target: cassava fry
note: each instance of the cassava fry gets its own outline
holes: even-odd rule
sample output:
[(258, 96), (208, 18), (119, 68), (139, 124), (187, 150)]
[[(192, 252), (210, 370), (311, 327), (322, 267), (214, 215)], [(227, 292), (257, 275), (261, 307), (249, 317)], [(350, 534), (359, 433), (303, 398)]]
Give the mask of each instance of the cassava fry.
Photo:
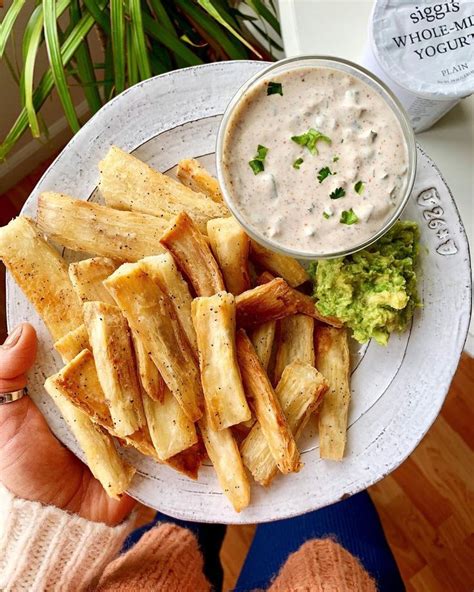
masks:
[(276, 354), (274, 373), (274, 385), (278, 383), (285, 368), (294, 361), (298, 360), (313, 366), (315, 365), (314, 340), (314, 318), (301, 314), (297, 314), (283, 318), (279, 321), (279, 325)]
[(176, 218), (173, 224), (161, 238), (161, 242), (172, 254), (179, 268), (188, 278), (198, 296), (210, 296), (225, 289), (224, 283), (220, 269), (205, 238), (187, 214), (182, 211)]
[(251, 419), (251, 413), (247, 403), (241, 379), (235, 348), (235, 300), (233, 295), (226, 292), (220, 292), (213, 296), (196, 298), (192, 303), (192, 315), (197, 337), (201, 375), (201, 381), (208, 411), (208, 419), (211, 427), (217, 431)]
[(33, 221), (24, 217), (18, 217), (0, 229), (0, 258), (14, 278), (26, 296), (30, 300), (52, 335), (55, 341), (82, 323), (82, 312), (68, 276), (67, 265), (57, 251), (44, 240)]
[(99, 186), (100, 191), (104, 198), (107, 206), (121, 210), (129, 210), (151, 215), (170, 221), (180, 212), (185, 211), (191, 216), (201, 231), (206, 232), (206, 224), (209, 219), (226, 215), (227, 210), (223, 204), (215, 203), (201, 193), (197, 193), (172, 178), (153, 169), (143, 162), (131, 155), (113, 146), (99, 165), (101, 175)]
[(65, 195), (56, 193), (44, 193), (39, 196), (37, 220), (39, 228), (58, 243), (75, 251), (79, 251), (126, 261), (135, 261), (147, 256), (164, 252), (159, 240), (168, 227), (169, 223), (158, 218), (139, 213), (120, 211), (97, 204), (75, 199)]
[(243, 329), (237, 331), (236, 343), (238, 360), (246, 393), (252, 405), (254, 412), (275, 462), (282, 473), (298, 471), (300, 467), (300, 456), (292, 433), (285, 418), (279, 402), (266, 373), (261, 364), (251, 342)]
[(218, 262), (223, 275), (227, 291), (235, 295), (239, 294), (250, 288), (250, 278), (248, 266), (248, 259), (250, 240), (235, 218), (230, 217), (226, 218), (218, 218), (211, 220), (207, 223), (207, 232), (212, 250), (215, 257)]
[(74, 262), (69, 265), (69, 277), (78, 297), (81, 302), (92, 301), (101, 301), (110, 304), (114, 304), (113, 299), (103, 285), (103, 280), (113, 273), (119, 265), (116, 261), (106, 257), (95, 257), (77, 262)]
[(99, 302), (87, 302), (83, 304), (84, 323), (88, 332), (100, 384), (107, 400), (116, 433), (120, 436), (124, 437), (134, 433), (146, 423), (143, 410), (130, 333), (125, 319), (117, 306)]
[(269, 250), (253, 240), (251, 242), (251, 259), (261, 267), (286, 280), (289, 285), (293, 287), (297, 287), (307, 281), (309, 277), (306, 271), (296, 259)]
[(254, 328), (250, 334), (250, 338), (258, 356), (263, 368), (268, 371), (269, 362), (271, 358), (275, 335), (276, 327), (276, 321), (268, 321)]
[[(286, 367), (278, 384), (275, 391), (290, 428), (297, 442), (309, 418), (319, 405), (328, 387), (327, 381), (312, 365), (296, 361)], [(278, 472), (278, 468), (267, 444), (260, 425), (256, 423), (240, 447), (243, 461), (255, 480), (262, 485), (267, 486)]]
[(123, 312), (136, 336), (141, 340), (166, 383), (190, 420), (195, 421), (202, 416), (203, 398), (197, 361), (194, 356), (192, 349), (178, 320), (170, 299), (157, 283), (144, 271), (140, 264), (124, 264), (110, 277), (104, 283)]
[(163, 401), (165, 385), (164, 381), (155, 364), (151, 358), (146, 348), (140, 338), (131, 330), (132, 337), (137, 365), (138, 374), (142, 388), (149, 397), (153, 400), (159, 402)]
[(197, 353), (197, 344), (195, 331), (192, 320), (191, 309), (192, 297), (187, 283), (177, 268), (172, 256), (169, 252), (159, 255), (145, 258), (140, 261), (141, 266), (152, 279), (158, 282), (170, 298), (179, 321), (193, 350)]
[(347, 333), (345, 329), (340, 329), (324, 326), (318, 326), (316, 332), (316, 365), (329, 382), (329, 389), (325, 397), (319, 413), (319, 426), (320, 454), (321, 458), (333, 460), (342, 460), (346, 443), (348, 414), (351, 395), (349, 379), (350, 373), (350, 360)]
[(196, 192), (201, 192), (211, 199), (215, 202), (220, 204), (224, 204), (223, 197), (219, 187), (218, 180), (211, 176), (208, 172), (196, 159), (184, 159), (178, 162), (177, 177), (185, 185)]
[(65, 335), (60, 339), (54, 343), (54, 347), (61, 356), (64, 362), (69, 362), (82, 351), (85, 349), (91, 349), (87, 330), (84, 324), (83, 324)]

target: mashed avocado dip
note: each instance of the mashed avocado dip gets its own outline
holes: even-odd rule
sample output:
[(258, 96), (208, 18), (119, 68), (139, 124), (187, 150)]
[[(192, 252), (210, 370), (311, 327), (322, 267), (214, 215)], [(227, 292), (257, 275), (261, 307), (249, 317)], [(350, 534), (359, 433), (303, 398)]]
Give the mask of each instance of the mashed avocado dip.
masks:
[(415, 308), (420, 306), (416, 286), (415, 266), (418, 252), (419, 234), (418, 224), (410, 221), (398, 221), (391, 230), (375, 243), (366, 249), (342, 258), (323, 260), (311, 264), (310, 273), (315, 283), (314, 294), (317, 301), (316, 307), (323, 314), (337, 317), (353, 330), (353, 338), (362, 343), (374, 338), (380, 343), (386, 345), (391, 331), (405, 331), (413, 315)]

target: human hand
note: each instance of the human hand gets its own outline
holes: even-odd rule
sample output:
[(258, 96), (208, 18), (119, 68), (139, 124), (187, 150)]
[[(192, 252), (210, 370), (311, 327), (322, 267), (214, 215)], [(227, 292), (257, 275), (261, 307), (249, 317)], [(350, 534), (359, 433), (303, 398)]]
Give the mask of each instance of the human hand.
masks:
[[(87, 467), (55, 438), (39, 410), (29, 397), (25, 396), (18, 401), (0, 405), (0, 481), (16, 496), (54, 506), (79, 515), (89, 520), (105, 523), (112, 526), (120, 523), (130, 512), (136, 502), (125, 494), (119, 502), (109, 497)], [(12, 332), (0, 349), (0, 393), (22, 389), (26, 384), (26, 372), (34, 363), (37, 346), (36, 332), (29, 323), (23, 323)]]

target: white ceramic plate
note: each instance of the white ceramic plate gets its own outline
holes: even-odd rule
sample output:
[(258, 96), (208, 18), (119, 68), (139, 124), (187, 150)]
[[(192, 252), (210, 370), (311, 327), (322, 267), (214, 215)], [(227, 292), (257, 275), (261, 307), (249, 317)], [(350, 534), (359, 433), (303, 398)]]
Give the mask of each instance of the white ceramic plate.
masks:
[[(410, 328), (405, 334), (392, 336), (386, 349), (372, 342), (366, 347), (354, 347), (351, 403), (346, 458), (340, 463), (319, 460), (317, 437), (312, 435), (310, 426), (302, 447), (305, 466), (298, 474), (277, 478), (269, 489), (253, 486), (251, 506), (239, 514), (235, 513), (220, 489), (211, 466), (201, 468), (199, 480), (195, 482), (132, 451), (125, 453), (139, 470), (129, 493), (146, 504), (175, 517), (205, 522), (250, 523), (286, 518), (328, 505), (371, 485), (397, 467), (413, 450), (437, 416), (457, 365), (466, 335), (470, 314), (470, 259), (463, 226), (448, 188), (431, 160), (419, 149), (419, 167), (416, 185), (405, 215), (420, 224), (422, 236), (420, 290), (424, 305), (417, 313)], [(182, 157), (198, 157), (212, 170), (216, 134), (220, 119), (230, 98), (244, 81), (262, 67), (263, 63), (242, 61), (213, 64), (178, 71), (149, 80), (128, 90), (105, 106), (73, 139), (46, 173), (26, 203), (22, 213), (35, 217), (38, 195), (44, 190), (56, 190), (84, 199), (100, 199), (95, 193), (98, 179), (97, 164), (113, 143), (131, 152), (163, 172), (170, 172)], [(81, 452), (56, 408), (43, 389), (44, 378), (60, 369), (61, 363), (52, 346), (52, 341), (37, 314), (10, 277), (7, 281), (8, 322), (10, 327), (21, 321), (29, 321), (39, 330), (40, 344), (37, 364), (30, 378), (30, 391), (57, 437), (81, 458)], [(66, 258), (78, 257), (66, 251)]]

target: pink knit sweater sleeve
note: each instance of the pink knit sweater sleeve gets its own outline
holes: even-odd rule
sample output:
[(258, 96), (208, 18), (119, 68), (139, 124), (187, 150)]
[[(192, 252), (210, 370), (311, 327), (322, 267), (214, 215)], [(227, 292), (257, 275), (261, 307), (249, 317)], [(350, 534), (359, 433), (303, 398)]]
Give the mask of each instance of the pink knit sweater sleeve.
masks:
[(54, 507), (17, 498), (0, 483), (0, 591), (5, 592), (15, 592), (35, 590), (46, 590), (53, 592), (72, 590), (79, 592), (86, 589), (97, 581), (106, 566), (118, 553), (126, 537), (133, 527), (133, 518), (118, 526), (110, 527), (101, 523), (92, 522)]

